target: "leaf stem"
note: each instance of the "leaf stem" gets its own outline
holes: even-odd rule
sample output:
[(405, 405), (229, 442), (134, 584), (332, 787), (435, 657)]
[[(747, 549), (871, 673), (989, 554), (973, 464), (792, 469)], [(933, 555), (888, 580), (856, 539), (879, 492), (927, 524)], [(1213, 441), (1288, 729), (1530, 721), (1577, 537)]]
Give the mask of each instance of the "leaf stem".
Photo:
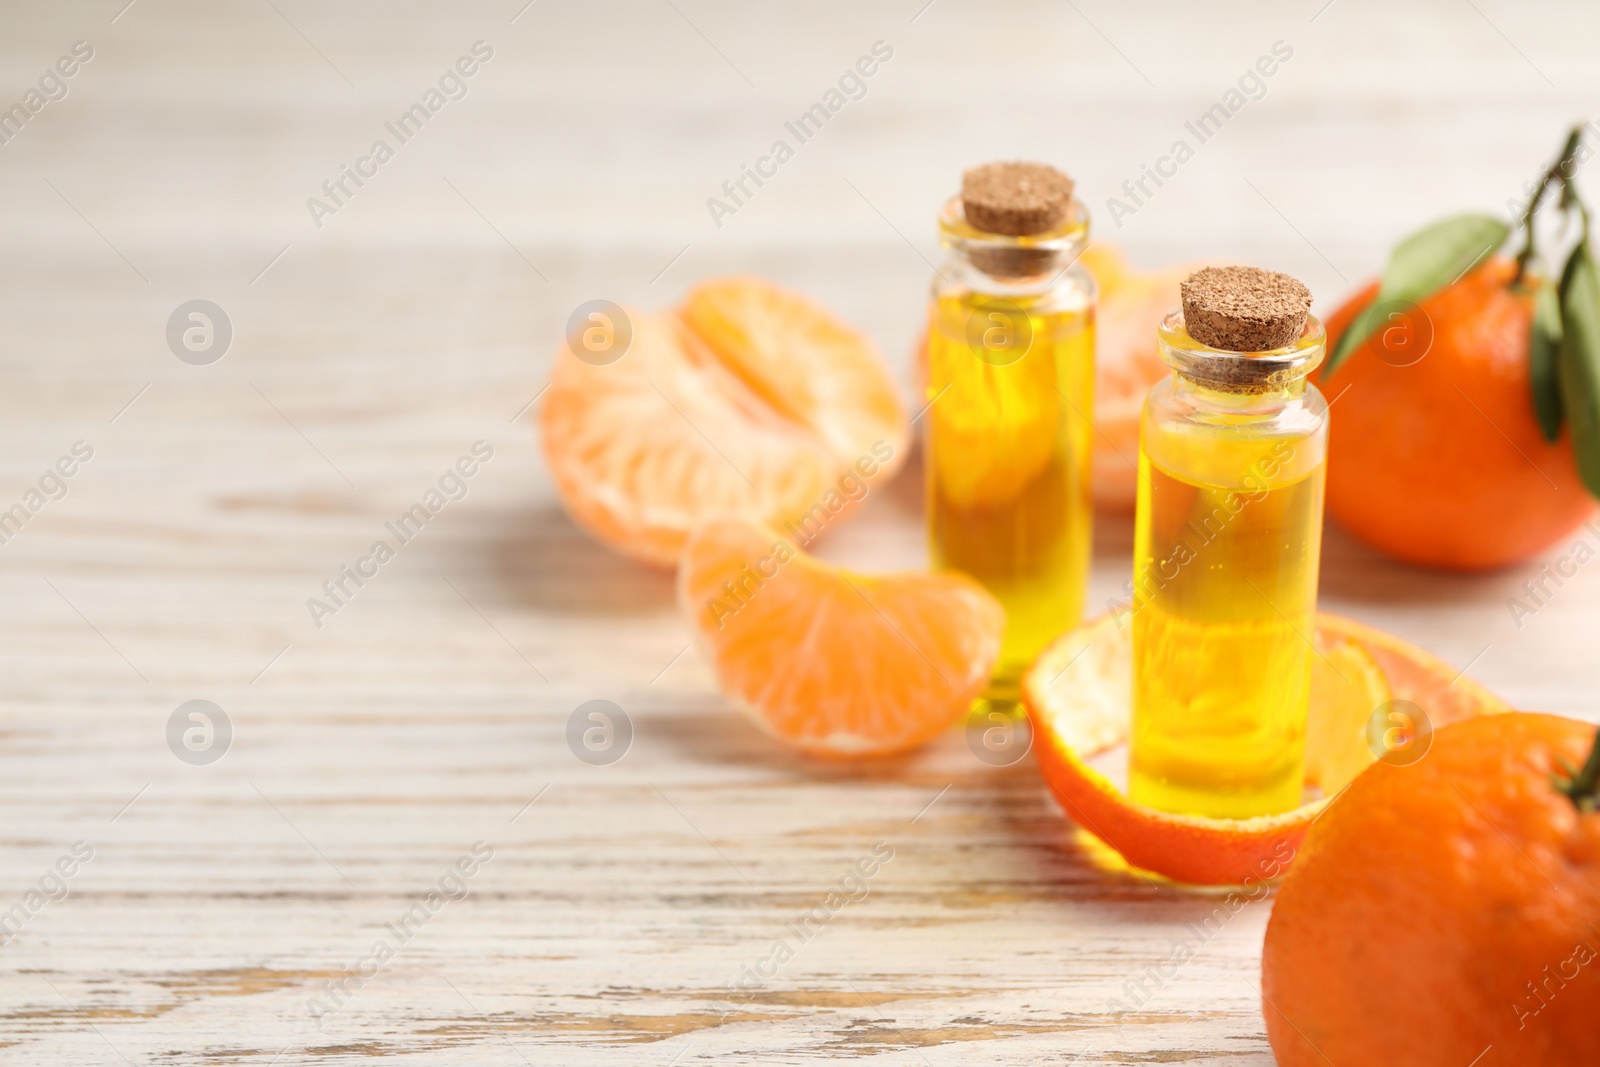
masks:
[(1577, 163), (1575, 158), (1585, 130), (1584, 123), (1572, 128), (1557, 158), (1542, 175), (1531, 197), (1520, 224), (1524, 232), (1524, 244), (1516, 259), (1516, 272), (1512, 280), (1513, 286), (1523, 283), (1529, 263), (1536, 257), (1535, 216), (1544, 195), (1553, 184), (1559, 184), (1561, 190), (1560, 209), (1570, 212), (1575, 204), (1582, 223), (1582, 240), (1588, 241), (1588, 211), (1577, 194), (1574, 179)]
[(1555, 787), (1570, 798), (1580, 812), (1587, 813), (1595, 811), (1600, 804), (1600, 763), (1600, 730), (1597, 730), (1595, 742), (1582, 768), (1565, 780), (1556, 778)]

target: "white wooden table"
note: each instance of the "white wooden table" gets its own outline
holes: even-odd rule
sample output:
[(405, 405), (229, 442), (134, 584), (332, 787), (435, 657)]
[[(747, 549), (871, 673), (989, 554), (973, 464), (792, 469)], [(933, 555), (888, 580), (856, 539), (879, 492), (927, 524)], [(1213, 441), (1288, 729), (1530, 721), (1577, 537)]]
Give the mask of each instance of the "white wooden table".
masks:
[[(678, 0), (626, 4), (314, 5), (303, 0), (96, 0), (0, 13), (0, 106), (16, 102), (80, 40), (94, 52), (0, 151), (0, 511), (20, 502), (78, 441), (94, 452), (0, 547), (0, 925), (0, 1058), (9, 1063), (786, 1063), (863, 1056), (888, 1064), (1269, 1062), (1255, 986), (1267, 904), (1250, 905), (1130, 1012), (1114, 1005), (1215, 901), (1100, 871), (1027, 762), (998, 769), (974, 759), (958, 732), (918, 755), (876, 766), (816, 766), (773, 748), (718, 697), (673, 608), (669, 578), (620, 561), (575, 530), (554, 501), (527, 415), (569, 311), (595, 296), (659, 307), (711, 273), (758, 272), (813, 294), (874, 334), (901, 372), (922, 311), (935, 209), (972, 161), (1034, 155), (1069, 167), (1108, 234), (1146, 266), (1211, 254), (1258, 262), (1304, 277), (1326, 306), (1375, 269), (1396, 235), (1448, 209), (1499, 208), (1556, 148), (1565, 124), (1600, 102), (1593, 8), (1547, 4), (1535, 21), (1507, 0), (1385, 7), (1360, 0), (1137, 12), (1101, 1), (995, 9), (949, 0), (775, 8)], [(1472, 671), (1517, 704), (1592, 718), (1600, 572), (1583, 571), (1519, 630), (1505, 604), (1536, 565), (1474, 579), (1429, 575), (1384, 562), (1331, 530), (1323, 573), (1324, 605), (1394, 630)], [(718, 229), (704, 204), (880, 39), (894, 49), (865, 90)], [(1294, 50), (1265, 88), (1118, 229), (1104, 204), (1281, 39)], [(494, 449), (467, 489), (318, 628), (305, 606), (479, 440)], [(824, 551), (865, 568), (918, 566), (922, 553), (915, 471), (881, 493)], [(307, 205), (480, 39), (494, 54), (318, 228)], [(852, 901), (758, 988), (729, 991), (856, 862), (880, 841), (894, 852)], [(590, 698), (625, 708), (635, 739), (620, 762), (592, 767), (567, 748), (567, 716)], [(168, 349), (167, 319), (195, 298), (221, 306), (234, 336), (220, 361), (194, 366)], [(188, 700), (213, 701), (232, 725), (224, 757), (198, 766), (168, 748), (168, 719)], [(1097, 529), (1096, 601), (1120, 587), (1131, 550), (1126, 519)]]

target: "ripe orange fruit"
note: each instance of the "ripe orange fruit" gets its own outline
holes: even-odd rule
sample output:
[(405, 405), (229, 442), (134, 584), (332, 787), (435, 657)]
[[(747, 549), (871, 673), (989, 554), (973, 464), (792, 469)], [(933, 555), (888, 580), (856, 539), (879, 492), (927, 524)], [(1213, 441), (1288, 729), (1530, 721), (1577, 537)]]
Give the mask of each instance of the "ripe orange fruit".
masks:
[(1279, 893), (1266, 933), (1262, 969), (1263, 1008), (1269, 1037), (1280, 1067), (1324, 1067), (1328, 1064), (1404, 1064), (1415, 1067), (1552, 1067), (1600, 1062), (1600, 813), (1584, 812), (1554, 783), (1584, 761), (1596, 733), (1593, 725), (1547, 715), (1516, 713), (1458, 723), (1436, 732), (1429, 753), (1411, 766), (1374, 765), (1314, 823)]
[[(1532, 293), (1511, 289), (1514, 262), (1497, 256), (1418, 304), (1421, 314), (1390, 318), (1395, 326), (1377, 331), (1330, 375), (1319, 371), (1318, 385), (1333, 403), (1326, 494), (1328, 512), (1355, 537), (1400, 560), (1453, 570), (1478, 571), (1507, 566), (1547, 548), (1584, 521), (1596, 506), (1581, 482), (1566, 429), (1553, 445), (1541, 435), (1531, 398), (1529, 352)], [(1327, 322), (1330, 347), (1378, 292), (1376, 282), (1345, 303)]]
[(1319, 612), (1315, 639), (1320, 655), (1314, 658), (1307, 742), (1307, 784), (1318, 787), (1325, 797), (1284, 814), (1241, 820), (1174, 814), (1137, 804), (1089, 761), (1127, 744), (1131, 712), (1132, 628), (1110, 614), (1084, 624), (1052, 644), (1024, 676), (1022, 690), (1035, 735), (1033, 748), (1047, 784), (1069, 817), (1138, 868), (1192, 884), (1238, 885), (1275, 878), (1331, 796), (1376, 758), (1365, 740), (1373, 714), (1392, 699), (1420, 705), (1434, 725), (1506, 710), (1500, 699), (1434, 657), (1397, 638), (1338, 616)]
[(887, 481), (903, 461), (909, 430), (905, 409), (877, 350), (867, 338), (807, 299), (756, 278), (735, 278), (702, 283), (677, 312), (659, 315), (626, 310), (632, 339), (618, 359), (580, 359), (569, 341), (558, 350), (540, 416), (541, 441), (557, 491), (572, 517), (600, 540), (635, 558), (670, 568), (676, 561), (690, 527), (708, 515), (735, 514), (816, 531), (850, 508), (870, 484)]
[(1140, 415), (1148, 389), (1171, 372), (1156, 348), (1157, 327), (1162, 317), (1180, 304), (1179, 283), (1204, 264), (1193, 264), (1146, 273), (1130, 269), (1120, 248), (1097, 239), (1083, 252), (1080, 261), (1094, 277), (1098, 290), (1096, 318), (1096, 369), (1094, 411), (1093, 493), (1097, 509), (1132, 513), (1136, 495)]
[(894, 752), (926, 742), (953, 724), (986, 686), (999, 652), (1005, 614), (997, 601), (975, 581), (956, 573), (859, 575), (814, 561), (771, 528), (736, 519), (717, 519), (698, 527), (684, 548), (678, 579), (679, 608), (712, 666), (720, 687), (767, 733), (812, 755), (857, 758)]

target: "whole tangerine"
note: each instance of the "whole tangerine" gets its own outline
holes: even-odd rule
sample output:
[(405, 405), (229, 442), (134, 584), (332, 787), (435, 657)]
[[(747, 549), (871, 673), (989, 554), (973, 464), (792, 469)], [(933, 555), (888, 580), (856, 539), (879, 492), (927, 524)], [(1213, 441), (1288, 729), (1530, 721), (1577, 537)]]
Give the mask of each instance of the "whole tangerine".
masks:
[[(1325, 501), (1330, 515), (1356, 538), (1402, 561), (1456, 571), (1490, 571), (1525, 559), (1558, 542), (1592, 513), (1596, 504), (1581, 482), (1566, 429), (1553, 444), (1544, 438), (1537, 422), (1530, 386), (1530, 337), (1534, 284), (1515, 284), (1515, 263), (1496, 256), (1413, 307), (1394, 307), (1383, 325), (1331, 372), (1320, 372), (1318, 383), (1333, 404)], [(1346, 302), (1327, 322), (1330, 348), (1378, 293), (1374, 282)]]
[(1543, 714), (1509, 713), (1459, 721), (1436, 731), (1428, 753), (1409, 766), (1380, 761), (1364, 771), (1312, 825), (1282, 885), (1266, 932), (1262, 966), (1263, 1007), (1269, 1040), (1281, 1067), (1401, 1063), (1411, 1067), (1531, 1067), (1600, 1063), (1600, 814), (1594, 810), (1594, 761), (1578, 771), (1595, 738), (1594, 725)]

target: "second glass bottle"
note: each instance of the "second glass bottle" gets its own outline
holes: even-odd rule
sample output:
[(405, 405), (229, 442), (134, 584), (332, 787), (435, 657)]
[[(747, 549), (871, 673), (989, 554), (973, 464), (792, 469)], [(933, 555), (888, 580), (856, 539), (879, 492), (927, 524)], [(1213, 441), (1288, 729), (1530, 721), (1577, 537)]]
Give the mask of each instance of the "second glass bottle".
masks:
[(1207, 268), (1183, 283), (1183, 308), (1168, 315), (1158, 329), (1158, 347), (1174, 373), (1151, 390), (1143, 408), (1135, 541), (1133, 615), (1133, 715), (1129, 783), (1131, 799), (1158, 809), (1215, 817), (1246, 818), (1290, 810), (1302, 802), (1305, 742), (1314, 634), (1328, 432), (1327, 405), (1308, 377), (1324, 356), (1324, 331), (1310, 311), (1310, 291), (1289, 276), (1245, 267)]
[(925, 454), (931, 565), (965, 572), (987, 587), (1007, 610), (1007, 626), (989, 700), (1015, 702), (1021, 673), (1050, 640), (1082, 620), (1091, 544), (1091, 468), (1095, 291), (1093, 279), (1075, 260), (1088, 242), (1089, 214), (1072, 195), (1072, 181), (1056, 169), (1034, 163), (996, 163), (966, 171), (961, 195), (946, 203), (939, 217), (941, 242), (951, 255), (933, 284), (927, 355)]

